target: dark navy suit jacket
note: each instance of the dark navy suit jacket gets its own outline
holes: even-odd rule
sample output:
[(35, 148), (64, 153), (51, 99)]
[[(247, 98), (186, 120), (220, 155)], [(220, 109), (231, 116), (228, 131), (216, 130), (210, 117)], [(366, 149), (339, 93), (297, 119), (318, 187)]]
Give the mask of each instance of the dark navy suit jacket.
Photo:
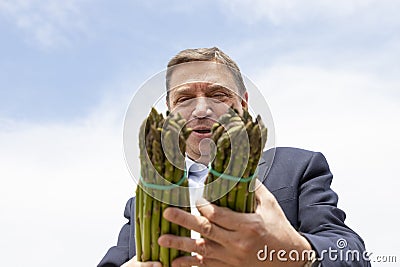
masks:
[[(274, 157), (273, 149), (265, 152), (259, 166), (259, 177), (276, 198), (293, 227), (308, 239), (313, 248), (317, 253), (323, 267), (334, 266), (370, 266), (369, 262), (364, 260), (362, 254), (365, 250), (364, 241), (344, 223), (346, 214), (337, 207), (338, 195), (330, 188), (332, 176), (325, 158), (321, 153), (292, 148), (276, 148)], [(127, 203), (124, 214), (128, 221), (122, 228), (119, 235), (117, 246), (111, 247), (97, 267), (109, 267), (120, 266), (135, 255), (135, 225), (134, 221), (135, 199), (131, 198)], [(347, 244), (342, 250), (337, 243), (339, 239), (345, 239)], [(337, 257), (329, 257), (328, 251), (337, 250), (332, 255)], [(357, 258), (357, 253), (360, 260), (352, 260)]]

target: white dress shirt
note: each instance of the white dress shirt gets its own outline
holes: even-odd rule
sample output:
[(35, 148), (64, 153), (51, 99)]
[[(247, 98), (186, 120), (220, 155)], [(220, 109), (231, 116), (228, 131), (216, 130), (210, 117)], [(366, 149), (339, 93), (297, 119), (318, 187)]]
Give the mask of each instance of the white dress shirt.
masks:
[[(199, 216), (200, 214), (196, 206), (196, 201), (202, 197), (204, 189), (204, 184), (208, 173), (208, 169), (206, 165), (196, 162), (192, 160), (186, 156), (186, 166), (188, 178), (189, 186), (190, 202), (191, 210), (191, 214)], [(200, 238), (200, 234), (192, 230), (191, 233), (191, 238), (196, 239)]]

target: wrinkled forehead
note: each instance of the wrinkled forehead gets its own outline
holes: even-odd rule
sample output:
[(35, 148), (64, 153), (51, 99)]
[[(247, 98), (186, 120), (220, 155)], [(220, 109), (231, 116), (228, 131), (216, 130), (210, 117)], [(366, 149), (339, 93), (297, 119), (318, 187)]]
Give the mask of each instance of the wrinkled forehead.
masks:
[(238, 89), (231, 69), (226, 65), (211, 61), (199, 61), (195, 62), (190, 62), (181, 64), (171, 67), (171, 74), (169, 82), (169, 86), (170, 90), (181, 86), (190, 83), (199, 83), (216, 84), (234, 91), (238, 93)]

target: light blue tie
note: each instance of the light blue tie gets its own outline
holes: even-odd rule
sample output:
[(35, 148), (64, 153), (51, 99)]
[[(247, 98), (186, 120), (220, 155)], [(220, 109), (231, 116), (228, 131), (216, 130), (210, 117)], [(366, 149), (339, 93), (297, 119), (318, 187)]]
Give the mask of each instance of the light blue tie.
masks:
[(203, 178), (207, 175), (208, 171), (208, 168), (201, 164), (195, 163), (193, 163), (190, 167), (188, 173), (188, 177), (198, 183), (199, 182), (200, 182), (202, 178)]

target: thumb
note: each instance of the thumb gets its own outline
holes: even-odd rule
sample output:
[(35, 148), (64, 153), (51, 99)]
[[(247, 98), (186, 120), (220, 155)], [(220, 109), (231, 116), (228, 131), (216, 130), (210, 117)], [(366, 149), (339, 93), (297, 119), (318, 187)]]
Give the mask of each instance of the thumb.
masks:
[(257, 203), (263, 203), (267, 201), (269, 199), (274, 198), (274, 197), (270, 191), (266, 188), (266, 186), (257, 179), (256, 181), (255, 192)]
[(268, 190), (264, 184), (257, 180), (256, 183), (256, 187), (255, 194), (257, 207), (256, 208), (256, 212), (265, 209), (269, 209), (277, 204), (277, 201), (274, 195)]

